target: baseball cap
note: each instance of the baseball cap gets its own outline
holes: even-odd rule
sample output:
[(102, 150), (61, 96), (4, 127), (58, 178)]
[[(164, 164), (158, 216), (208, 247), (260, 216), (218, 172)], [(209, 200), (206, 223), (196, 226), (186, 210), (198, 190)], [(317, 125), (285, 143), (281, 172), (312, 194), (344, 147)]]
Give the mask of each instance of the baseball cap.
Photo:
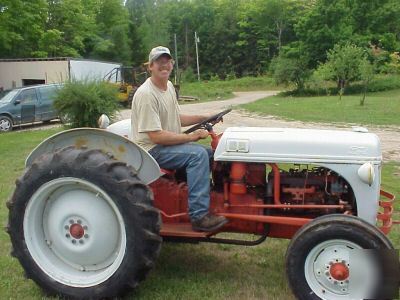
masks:
[(165, 47), (161, 46), (157, 46), (150, 51), (149, 56), (149, 63), (150, 63), (155, 60), (159, 58), (161, 55), (166, 54), (172, 58), (172, 56), (169, 49)]

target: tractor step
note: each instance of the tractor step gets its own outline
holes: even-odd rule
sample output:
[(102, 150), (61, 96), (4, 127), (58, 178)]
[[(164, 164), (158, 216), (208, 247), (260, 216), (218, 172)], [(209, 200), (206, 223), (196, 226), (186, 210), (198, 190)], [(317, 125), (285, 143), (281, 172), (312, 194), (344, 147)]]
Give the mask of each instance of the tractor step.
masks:
[(208, 232), (198, 232), (193, 230), (191, 225), (192, 224), (188, 222), (186, 223), (163, 223), (160, 231), (160, 235), (164, 237), (172, 237), (193, 238), (206, 238), (216, 233)]

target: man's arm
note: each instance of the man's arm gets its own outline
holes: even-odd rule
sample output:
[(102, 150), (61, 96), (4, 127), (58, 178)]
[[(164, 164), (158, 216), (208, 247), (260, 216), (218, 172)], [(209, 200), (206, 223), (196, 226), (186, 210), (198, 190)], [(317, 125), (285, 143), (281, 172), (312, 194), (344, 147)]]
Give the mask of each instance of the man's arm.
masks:
[(179, 134), (164, 130), (146, 132), (153, 143), (163, 145), (175, 145), (180, 144), (197, 141), (197, 140), (206, 138), (209, 134), (207, 130), (201, 129), (200, 129), (188, 134)]
[(180, 118), (181, 124), (183, 127), (192, 125), (200, 123), (210, 117), (212, 115), (190, 115), (180, 114)]

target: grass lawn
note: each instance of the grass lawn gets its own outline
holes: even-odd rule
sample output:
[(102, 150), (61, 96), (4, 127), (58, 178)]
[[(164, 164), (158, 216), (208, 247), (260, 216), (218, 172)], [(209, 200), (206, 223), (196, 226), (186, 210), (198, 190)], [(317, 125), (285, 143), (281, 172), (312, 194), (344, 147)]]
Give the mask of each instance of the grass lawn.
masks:
[[(210, 244), (164, 244), (155, 268), (146, 281), (141, 284), (134, 294), (129, 295), (126, 299), (134, 297), (138, 299), (226, 299), (293, 299), (285, 277), (284, 257), (288, 240), (268, 240), (262, 244), (255, 247), (234, 246)], [(34, 147), (45, 138), (59, 131), (59, 129), (23, 132), (14, 132), (0, 135), (0, 171), (3, 176), (0, 177), (0, 224), (7, 224), (8, 213), (5, 203), (13, 191), (15, 179), (23, 173), (25, 158)], [(17, 260), (11, 257), (9, 253), (11, 247), (9, 237), (4, 231), (0, 231), (0, 299), (46, 299), (36, 284), (29, 280), (24, 280), (23, 271)], [(383, 186), (396, 195), (400, 195), (400, 163), (386, 163), (383, 169)], [(390, 237), (396, 248), (400, 248), (400, 225), (391, 232)], [(400, 211), (400, 205), (396, 203), (396, 208)], [(400, 220), (400, 214), (396, 212), (396, 217)]]
[(215, 100), (220, 99), (220, 100), (229, 98), (233, 97), (233, 91), (240, 91), (263, 90), (276, 90), (280, 89), (275, 83), (273, 78), (264, 76), (258, 77), (245, 77), (237, 79), (229, 80), (205, 81), (189, 83), (182, 83), (181, 86), (180, 94), (184, 96), (191, 96), (199, 98), (200, 102)]
[(400, 89), (394, 90), (367, 94), (367, 97), (364, 106), (359, 105), (361, 95), (356, 95), (344, 96), (340, 102), (339, 96), (303, 97), (291, 97), (275, 96), (259, 100), (255, 102), (243, 105), (240, 107), (253, 112), (281, 117), (285, 119), (309, 122), (327, 122), (325, 123), (341, 122), (365, 125), (373, 124), (374, 125), (400, 125)]

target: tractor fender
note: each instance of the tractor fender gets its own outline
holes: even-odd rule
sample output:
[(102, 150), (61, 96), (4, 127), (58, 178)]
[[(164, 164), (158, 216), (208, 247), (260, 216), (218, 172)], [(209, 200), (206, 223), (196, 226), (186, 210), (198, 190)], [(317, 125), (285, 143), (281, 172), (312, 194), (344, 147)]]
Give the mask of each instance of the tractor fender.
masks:
[(77, 148), (98, 149), (112, 156), (116, 159), (123, 162), (132, 167), (137, 171), (137, 175), (142, 182), (148, 184), (158, 179), (161, 174), (159, 166), (152, 156), (144, 149), (130, 140), (124, 137), (105, 130), (90, 128), (78, 128), (64, 131), (56, 134), (46, 139), (35, 148), (26, 159), (25, 166), (29, 167), (35, 159), (44, 154), (63, 148), (70, 146), (74, 146)]

